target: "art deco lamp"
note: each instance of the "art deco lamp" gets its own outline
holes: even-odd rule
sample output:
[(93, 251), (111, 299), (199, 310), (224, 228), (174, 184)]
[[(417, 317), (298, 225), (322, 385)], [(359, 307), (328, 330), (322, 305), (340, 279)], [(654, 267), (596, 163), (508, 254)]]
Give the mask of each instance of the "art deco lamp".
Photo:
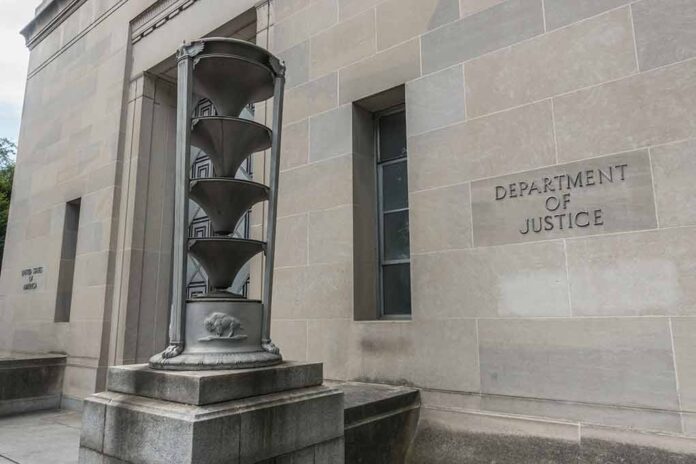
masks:
[[(178, 72), (177, 121), (172, 305), (168, 348), (150, 359), (150, 366), (155, 369), (182, 370), (235, 369), (274, 365), (282, 361), (279, 351), (270, 339), (271, 310), (284, 81), (285, 69), (283, 63), (265, 49), (244, 41), (222, 38), (206, 38), (184, 44), (177, 53)], [(265, 256), (262, 300), (249, 299), (228, 290), (245, 263), (260, 253)], [(230, 237), (240, 219), (254, 204), (268, 202), (264, 241)], [(270, 172), (268, 185), (235, 178), (236, 171), (251, 154), (270, 149)], [(192, 297), (187, 296), (186, 269), (189, 253), (204, 268), (208, 278), (208, 292)], [(204, 238), (189, 238), (189, 199), (195, 201), (211, 219), (213, 236)], [(239, 117), (247, 105), (267, 100), (273, 96), (272, 128)], [(213, 178), (189, 179), (191, 146), (202, 149), (210, 158), (213, 168)], [(217, 116), (192, 117), (198, 99), (208, 98), (217, 110)]]

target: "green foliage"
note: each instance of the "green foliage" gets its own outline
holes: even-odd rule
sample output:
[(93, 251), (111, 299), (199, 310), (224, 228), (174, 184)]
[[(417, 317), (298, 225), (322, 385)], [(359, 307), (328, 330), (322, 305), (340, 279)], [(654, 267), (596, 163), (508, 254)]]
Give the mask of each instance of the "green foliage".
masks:
[(0, 263), (4, 250), (6, 233), (10, 204), (13, 178), (15, 166), (14, 158), (16, 154), (16, 145), (9, 140), (4, 138), (0, 138)]

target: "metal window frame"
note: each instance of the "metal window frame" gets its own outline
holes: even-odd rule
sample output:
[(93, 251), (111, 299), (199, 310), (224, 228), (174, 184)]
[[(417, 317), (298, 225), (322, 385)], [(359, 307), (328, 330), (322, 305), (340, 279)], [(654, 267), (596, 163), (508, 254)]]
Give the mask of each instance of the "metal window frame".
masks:
[[(407, 314), (384, 314), (384, 294), (383, 271), (384, 267), (402, 264), (409, 264), (409, 291), (410, 289), (410, 265), (411, 261), (410, 244), (410, 223), (409, 227), (409, 259), (386, 260), (384, 254), (384, 215), (391, 213), (410, 211), (410, 204), (405, 208), (398, 208), (385, 211), (383, 205), (384, 201), (383, 194), (383, 167), (401, 163), (408, 165), (408, 151), (403, 155), (384, 161), (379, 160), (381, 155), (380, 146), (380, 120), (385, 117), (406, 111), (405, 104), (400, 104), (373, 114), (374, 128), (374, 168), (377, 174), (375, 179), (377, 199), (377, 235), (376, 240), (378, 251), (377, 273), (378, 277), (378, 318), (385, 320), (412, 320), (412, 310)], [(411, 294), (408, 298), (412, 301)]]

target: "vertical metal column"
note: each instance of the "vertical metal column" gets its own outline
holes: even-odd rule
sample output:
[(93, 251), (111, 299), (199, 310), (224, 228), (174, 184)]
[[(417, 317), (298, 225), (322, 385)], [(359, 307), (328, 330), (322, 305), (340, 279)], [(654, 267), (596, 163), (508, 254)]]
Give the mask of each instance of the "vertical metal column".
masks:
[(180, 50), (178, 57), (177, 114), (177, 125), (175, 183), (175, 195), (173, 265), (172, 301), (169, 338), (171, 345), (183, 346), (184, 338), (187, 291), (188, 221), (189, 207), (188, 190), (189, 192), (190, 142), (192, 107), (193, 59), (187, 47), (183, 46)]
[(285, 68), (283, 64), (279, 63), (276, 68), (276, 74), (274, 82), (272, 137), (270, 171), (270, 177), (269, 181), (270, 193), (267, 221), (266, 246), (266, 256), (264, 274), (262, 332), (262, 342), (266, 344), (271, 342), (270, 332), (271, 328), (271, 312), (275, 242), (280, 161), (283, 102), (285, 78), (284, 74)]

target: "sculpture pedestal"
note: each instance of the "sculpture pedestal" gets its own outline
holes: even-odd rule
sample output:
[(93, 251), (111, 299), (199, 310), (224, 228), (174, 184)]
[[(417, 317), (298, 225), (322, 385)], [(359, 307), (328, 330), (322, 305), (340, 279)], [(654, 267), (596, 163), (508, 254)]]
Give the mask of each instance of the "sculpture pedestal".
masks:
[(339, 390), (322, 385), (322, 365), (314, 363), (285, 363), (272, 367), (246, 370), (182, 372), (156, 371), (144, 366), (126, 366), (110, 368), (106, 392), (96, 394), (85, 400), (79, 464), (150, 464), (267, 463), (279, 458), (298, 464), (344, 463), (343, 393)]
[[(150, 359), (150, 366), (162, 370), (172, 370), (187, 371), (204, 369), (208, 370), (243, 369), (276, 365), (282, 362), (282, 356), (278, 353), (267, 352), (263, 347), (261, 332), (263, 306), (260, 301), (234, 298), (212, 298), (200, 297), (187, 301), (186, 310), (185, 350), (178, 356), (167, 358), (161, 352)], [(220, 336), (211, 331), (217, 323), (224, 324), (225, 336)]]

